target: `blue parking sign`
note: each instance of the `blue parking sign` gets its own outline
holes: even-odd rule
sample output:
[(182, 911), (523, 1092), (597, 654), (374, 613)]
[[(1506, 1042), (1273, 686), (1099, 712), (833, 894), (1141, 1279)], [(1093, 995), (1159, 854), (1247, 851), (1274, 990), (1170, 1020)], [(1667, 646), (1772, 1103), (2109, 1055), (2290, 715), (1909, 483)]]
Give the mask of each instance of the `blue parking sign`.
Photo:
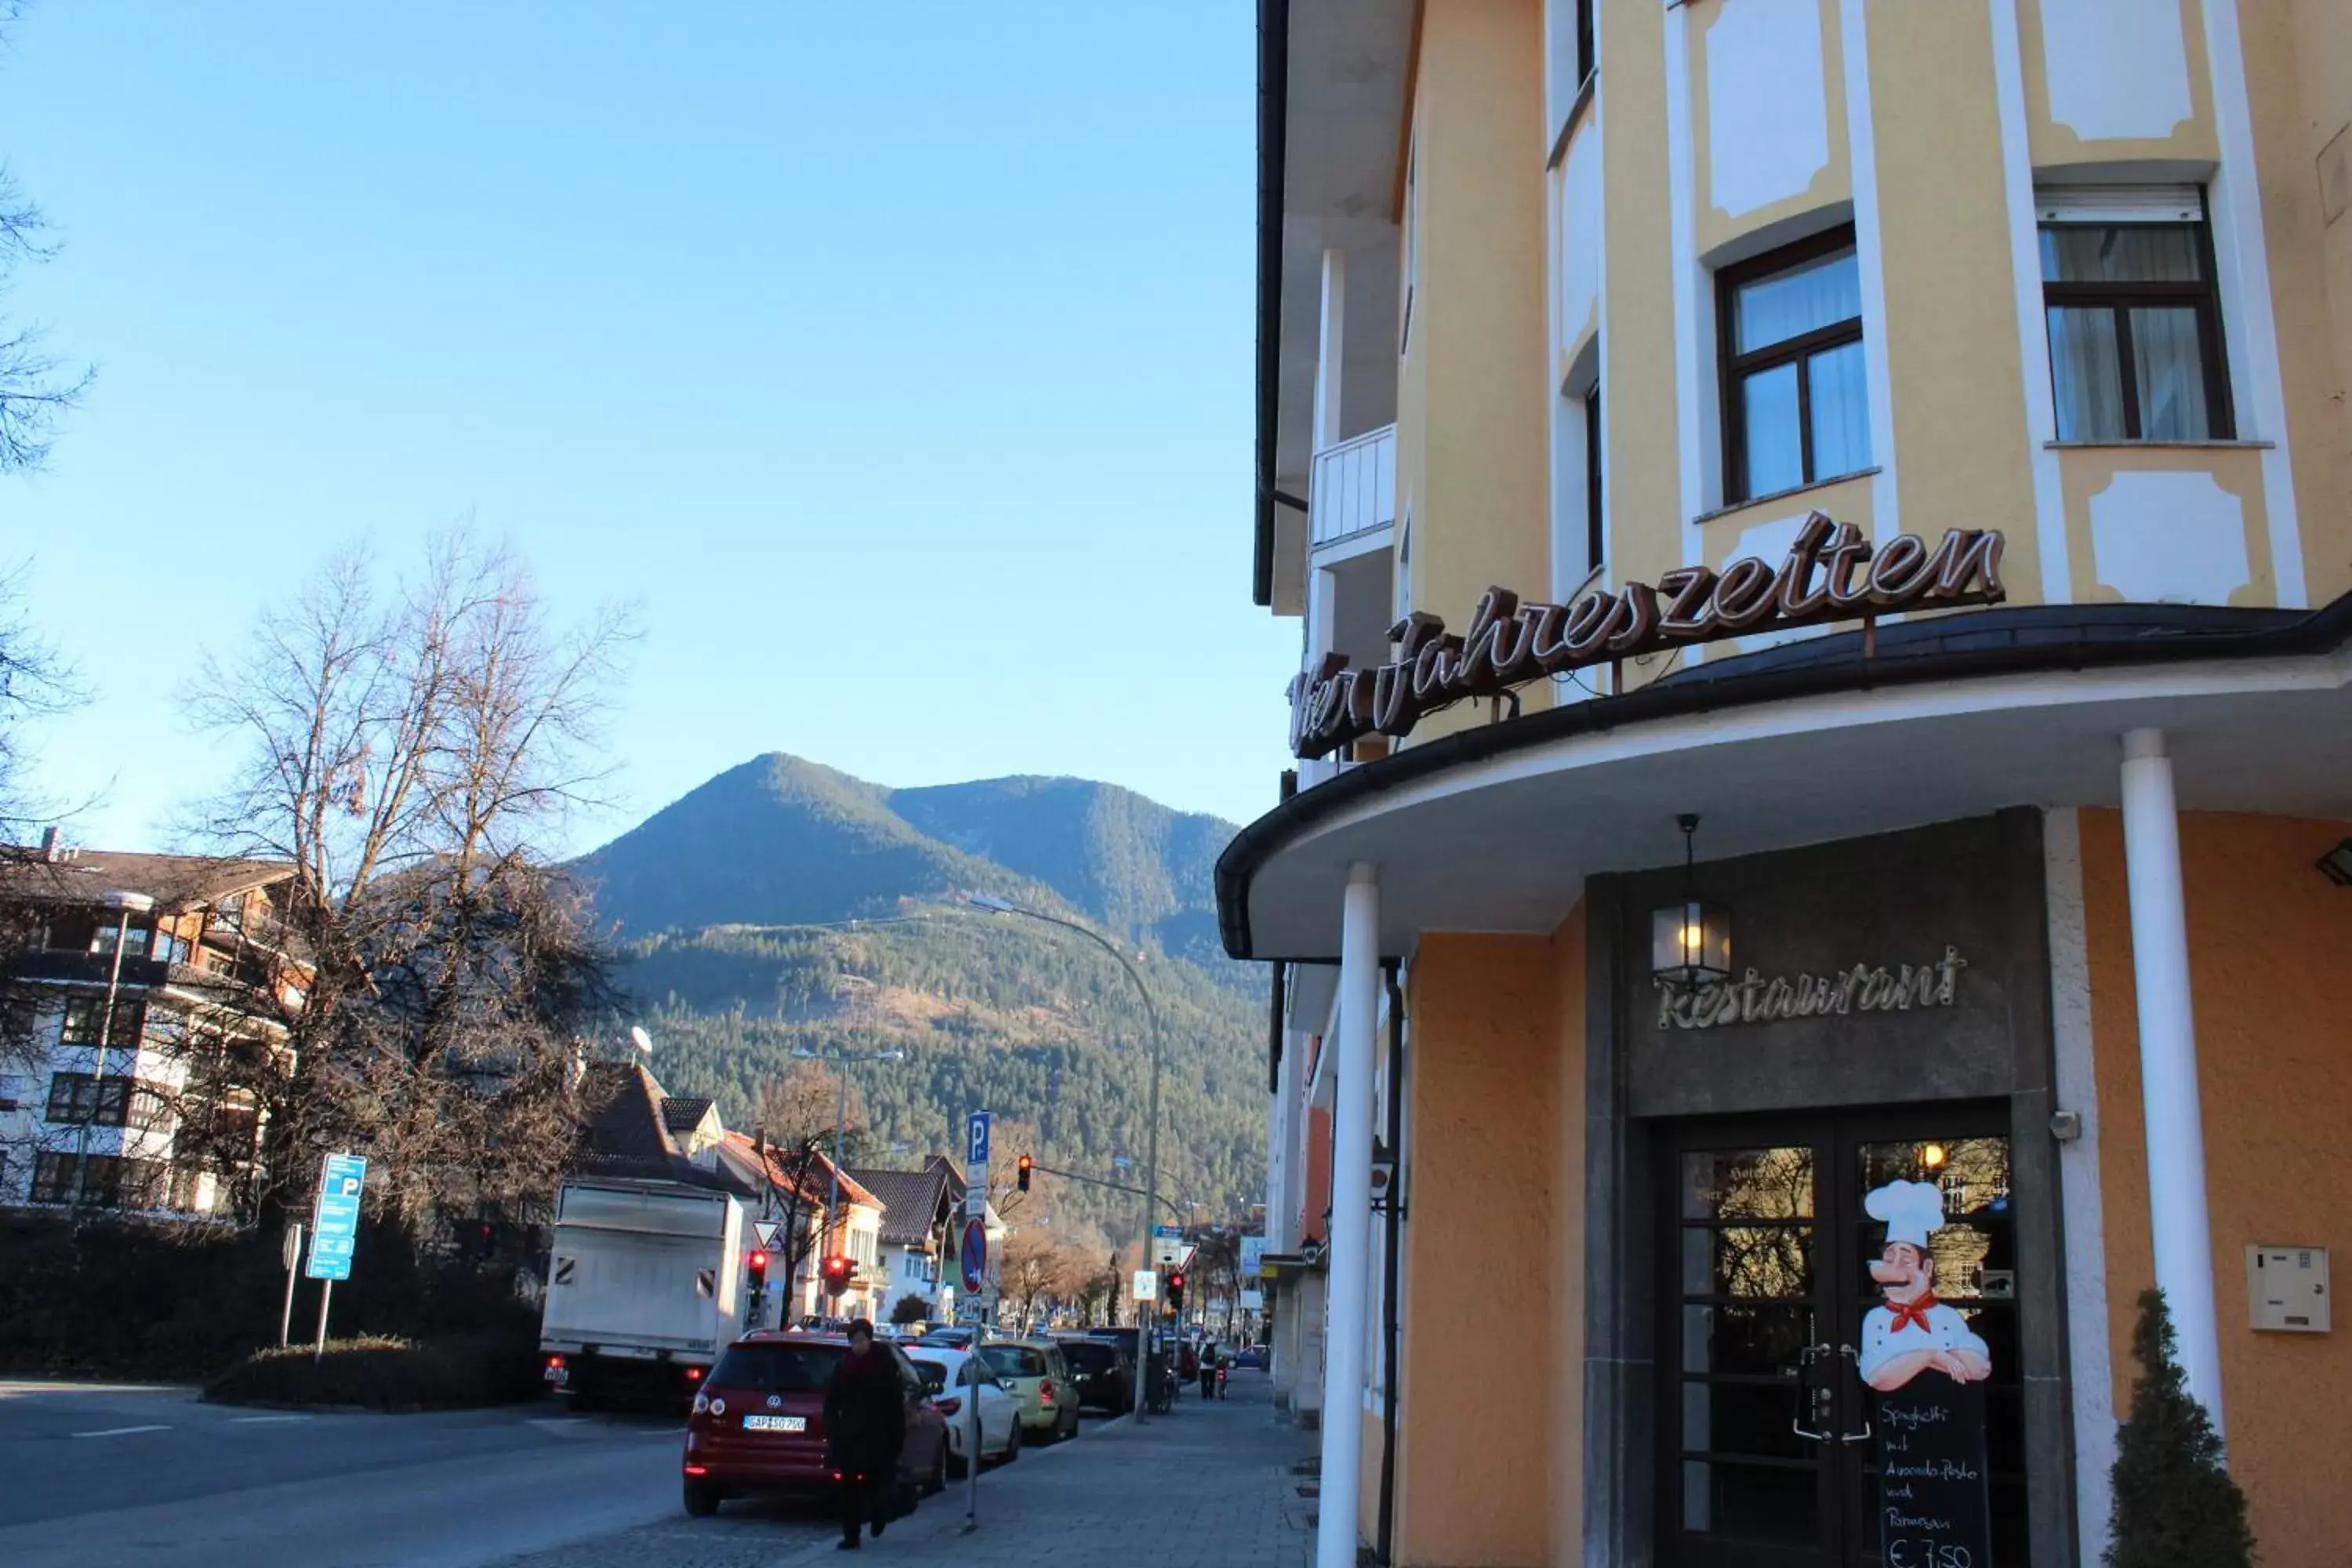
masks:
[(992, 1114), (985, 1110), (970, 1112), (968, 1122), (968, 1143), (967, 1166), (989, 1164), (992, 1124)]
[(364, 1157), (336, 1152), (326, 1157), (314, 1209), (314, 1219), (305, 1274), (313, 1279), (348, 1279), (355, 1244), (366, 1166)]

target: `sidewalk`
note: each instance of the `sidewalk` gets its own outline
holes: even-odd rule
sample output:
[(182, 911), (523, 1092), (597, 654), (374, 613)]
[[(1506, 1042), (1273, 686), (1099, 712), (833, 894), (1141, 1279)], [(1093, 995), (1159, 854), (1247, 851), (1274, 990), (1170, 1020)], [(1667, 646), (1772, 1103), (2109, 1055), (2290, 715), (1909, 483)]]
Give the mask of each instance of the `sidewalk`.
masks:
[[(1050, 1449), (1026, 1450), (1017, 1464), (984, 1472), (980, 1482), (980, 1529), (963, 1533), (965, 1490), (956, 1483), (877, 1542), (869, 1541), (857, 1560), (971, 1568), (1029, 1568), (1037, 1563), (1128, 1568), (1301, 1568), (1311, 1560), (1313, 1499), (1300, 1497), (1291, 1464), (1314, 1453), (1314, 1435), (1275, 1424), (1266, 1374), (1236, 1373), (1225, 1401), (1180, 1400), (1171, 1415), (1138, 1428), (1129, 1419), (1109, 1423)], [(796, 1564), (835, 1559), (832, 1541), (778, 1561)]]
[(1078, 1437), (1049, 1447), (1024, 1449), (1020, 1460), (982, 1473), (977, 1531), (965, 1534), (966, 1486), (958, 1480), (850, 1559), (836, 1552), (838, 1530), (819, 1512), (770, 1506), (731, 1504), (718, 1519), (688, 1520), (682, 1513), (511, 1562), (510, 1568), (774, 1568), (843, 1561), (971, 1568), (1303, 1568), (1312, 1560), (1314, 1500), (1298, 1490), (1312, 1480), (1291, 1468), (1316, 1454), (1316, 1433), (1275, 1424), (1267, 1375), (1254, 1371), (1234, 1373), (1228, 1399), (1205, 1405), (1194, 1394), (1139, 1430), (1129, 1420), (1087, 1424)]

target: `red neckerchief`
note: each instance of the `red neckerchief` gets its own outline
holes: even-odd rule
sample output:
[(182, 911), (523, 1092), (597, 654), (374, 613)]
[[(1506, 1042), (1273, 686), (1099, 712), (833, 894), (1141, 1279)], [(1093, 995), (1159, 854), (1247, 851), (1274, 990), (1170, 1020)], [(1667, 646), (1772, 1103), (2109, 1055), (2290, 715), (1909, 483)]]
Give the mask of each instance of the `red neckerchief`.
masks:
[(1910, 1303), (1888, 1303), (1894, 1317), (1889, 1332), (1898, 1332), (1909, 1323), (1925, 1331), (1928, 1329), (1927, 1312), (1939, 1303), (1931, 1289)]

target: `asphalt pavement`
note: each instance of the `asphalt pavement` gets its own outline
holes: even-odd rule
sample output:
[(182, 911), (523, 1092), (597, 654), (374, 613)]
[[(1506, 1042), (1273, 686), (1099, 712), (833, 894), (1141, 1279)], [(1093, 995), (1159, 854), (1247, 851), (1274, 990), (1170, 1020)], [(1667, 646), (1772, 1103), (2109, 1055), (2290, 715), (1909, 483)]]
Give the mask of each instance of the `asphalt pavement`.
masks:
[(399, 1415), (274, 1412), (204, 1405), (190, 1389), (0, 1381), (0, 1561), (64, 1568), (138, 1563), (162, 1568), (471, 1568), (618, 1531), (677, 1511), (678, 1423), (569, 1417), (551, 1405), (495, 1411)]
[[(678, 1498), (679, 1426), (673, 1420), (572, 1416), (549, 1405), (495, 1411), (400, 1415), (276, 1412), (203, 1405), (189, 1389), (0, 1381), (0, 1561), (61, 1568), (769, 1568), (830, 1558), (838, 1530), (820, 1507), (776, 1501), (730, 1501), (716, 1519), (688, 1520)], [(1230, 1400), (1204, 1405), (1194, 1396), (1145, 1426), (1089, 1418), (1081, 1435), (982, 1474), (978, 1529), (967, 1534), (964, 1486), (927, 1500), (867, 1551), (945, 1568), (1011, 1568), (1044, 1561), (1139, 1568), (1295, 1568), (1307, 1561), (1312, 1507), (1291, 1467), (1313, 1452), (1313, 1435), (1274, 1424), (1265, 1373), (1236, 1373)]]
[[(1235, 1373), (1227, 1400), (1205, 1404), (1189, 1395), (1170, 1414), (1138, 1429), (1129, 1419), (1089, 1423), (1078, 1437), (1046, 1447), (1024, 1447), (1019, 1461), (983, 1471), (979, 1483), (978, 1524), (967, 1532), (966, 1491), (959, 1481), (864, 1546), (858, 1562), (967, 1568), (1305, 1568), (1312, 1554), (1312, 1480), (1295, 1467), (1312, 1468), (1316, 1434), (1275, 1424), (1265, 1373)], [(729, 1502), (716, 1518), (689, 1520), (675, 1505), (657, 1521), (518, 1558), (506, 1568), (778, 1568), (836, 1561), (837, 1527), (820, 1512), (772, 1504)]]

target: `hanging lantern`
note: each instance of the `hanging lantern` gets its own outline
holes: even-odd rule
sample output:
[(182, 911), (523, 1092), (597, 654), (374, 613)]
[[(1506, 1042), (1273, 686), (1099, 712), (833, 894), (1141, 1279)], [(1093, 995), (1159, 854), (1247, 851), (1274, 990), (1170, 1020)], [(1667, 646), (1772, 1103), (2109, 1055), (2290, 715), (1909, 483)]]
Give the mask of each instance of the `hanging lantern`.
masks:
[(1695, 834), (1699, 819), (1696, 814), (1683, 814), (1677, 820), (1685, 840), (1685, 866), (1682, 897), (1678, 901), (1654, 910), (1653, 919), (1653, 968), (1655, 977), (1689, 987), (1722, 981), (1730, 977), (1730, 940), (1728, 910), (1702, 901), (1697, 895), (1695, 874)]

